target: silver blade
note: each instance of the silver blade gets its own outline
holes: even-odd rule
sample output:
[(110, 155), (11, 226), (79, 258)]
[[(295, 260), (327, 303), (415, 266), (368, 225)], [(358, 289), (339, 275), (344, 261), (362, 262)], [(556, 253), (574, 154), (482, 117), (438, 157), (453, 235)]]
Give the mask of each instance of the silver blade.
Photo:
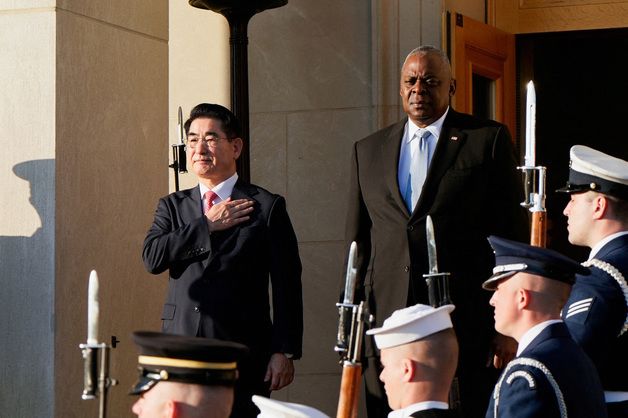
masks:
[(353, 303), (357, 270), (356, 265), (357, 249), (357, 245), (355, 241), (353, 241), (350, 246), (350, 250), (347, 265), (344, 298), (343, 302), (346, 304), (351, 304)]
[(178, 110), (178, 120), (177, 133), (179, 141), (182, 145), (184, 142), (184, 131), (183, 120), (182, 109), (179, 105)]
[(426, 219), (426, 234), (428, 254), (429, 268), (429, 274), (433, 274), (438, 273), (437, 254), (437, 250), (435, 240), (434, 228), (432, 220), (429, 214)]

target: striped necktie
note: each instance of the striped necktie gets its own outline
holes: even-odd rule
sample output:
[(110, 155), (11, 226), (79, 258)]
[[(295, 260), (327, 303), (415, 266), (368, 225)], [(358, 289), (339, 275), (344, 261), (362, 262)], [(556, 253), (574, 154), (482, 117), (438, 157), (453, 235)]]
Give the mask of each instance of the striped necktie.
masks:
[(206, 192), (205, 192), (204, 196), (203, 211), (204, 215), (214, 204), (213, 201), (214, 200), (218, 197), (217, 194), (210, 190)]

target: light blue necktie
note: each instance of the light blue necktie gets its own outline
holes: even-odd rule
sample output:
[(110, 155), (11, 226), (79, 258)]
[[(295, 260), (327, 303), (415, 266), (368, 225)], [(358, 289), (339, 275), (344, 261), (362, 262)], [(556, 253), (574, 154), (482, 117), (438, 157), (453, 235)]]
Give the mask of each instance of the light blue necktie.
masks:
[[(410, 212), (413, 212), (415, 206), (418, 201), (426, 176), (429, 164), (429, 154), (431, 142), (430, 134), (429, 130), (421, 129), (415, 135), (411, 142), (411, 154), (410, 165), (404, 198), (404, 200)], [(419, 137), (419, 145), (412, 147), (412, 142)]]

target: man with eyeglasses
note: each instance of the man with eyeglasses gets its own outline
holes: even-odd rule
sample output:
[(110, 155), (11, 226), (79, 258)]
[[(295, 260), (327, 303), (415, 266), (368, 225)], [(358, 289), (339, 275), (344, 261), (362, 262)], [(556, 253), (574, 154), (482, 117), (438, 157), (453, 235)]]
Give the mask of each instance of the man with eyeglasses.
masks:
[[(232, 112), (220, 105), (203, 103), (193, 108), (185, 125), (188, 167), (198, 177), (198, 187), (173, 193), (159, 200), (153, 223), (144, 241), (143, 260), (148, 272), (157, 275), (169, 269), (169, 288), (162, 314), (162, 331), (170, 333), (235, 341), (249, 346), (252, 354), (240, 364), (240, 378), (236, 384), (232, 417), (256, 417), (257, 410), (251, 400), (253, 394), (269, 396), (271, 390), (278, 390), (292, 382), (294, 375), (293, 361), (301, 356), (303, 323), (302, 314), (301, 266), (296, 237), (287, 212), (284, 198), (238, 178), (236, 163), (243, 146), (237, 120)], [(272, 284), (272, 319), (270, 313), (269, 279)]]

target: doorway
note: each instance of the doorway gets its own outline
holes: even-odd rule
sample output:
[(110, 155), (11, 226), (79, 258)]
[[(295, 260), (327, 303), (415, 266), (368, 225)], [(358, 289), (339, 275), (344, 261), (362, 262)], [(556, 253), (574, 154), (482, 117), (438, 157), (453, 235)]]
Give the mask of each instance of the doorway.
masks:
[[(566, 219), (561, 213), (569, 197), (553, 192), (566, 183), (568, 176), (569, 152), (571, 146), (577, 144), (586, 145), (617, 157), (628, 160), (628, 133), (625, 126), (628, 122), (628, 45), (628, 29), (614, 29), (516, 35), (517, 69), (518, 137), (524, 139), (525, 103), (525, 86), (530, 79), (534, 80), (537, 98), (536, 147), (537, 164), (547, 167), (547, 184), (548, 246), (577, 260), (587, 259), (589, 249), (571, 246), (567, 240)], [(519, 148), (523, 156), (524, 144), (520, 144)]]

